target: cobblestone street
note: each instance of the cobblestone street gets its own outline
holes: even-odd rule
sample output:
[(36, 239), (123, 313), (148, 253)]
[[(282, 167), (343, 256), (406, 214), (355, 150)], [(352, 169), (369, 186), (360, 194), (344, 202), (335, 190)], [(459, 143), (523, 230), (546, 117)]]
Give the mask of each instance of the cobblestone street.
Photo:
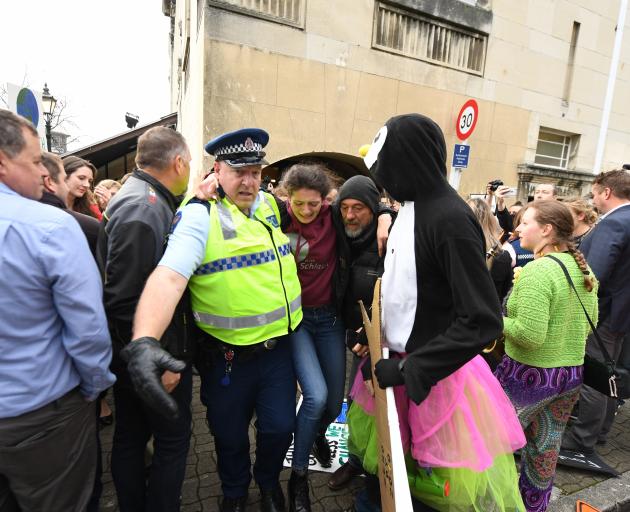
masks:
[[(205, 409), (199, 400), (199, 377), (194, 377), (193, 412), (194, 430), (188, 457), (186, 477), (183, 488), (182, 512), (211, 512), (218, 511), (218, 500), (221, 495), (220, 481), (217, 474), (213, 438), (208, 432), (205, 417)], [(622, 473), (630, 471), (630, 408), (627, 404), (622, 407), (606, 445), (597, 447), (597, 451), (607, 463)], [(313, 512), (335, 512), (343, 510), (351, 506), (354, 494), (361, 485), (361, 479), (357, 478), (349, 488), (336, 492), (331, 491), (326, 485), (331, 473), (311, 472), (310, 481), (312, 489)], [(604, 476), (559, 466), (556, 476), (554, 498), (564, 495), (570, 495), (606, 480)], [(114, 427), (110, 426), (102, 429), (104, 472), (103, 477), (104, 489), (101, 501), (101, 511), (112, 512), (118, 510), (114, 488), (110, 472), (111, 446)], [(252, 482), (249, 500), (252, 510), (257, 510), (258, 490)], [(286, 484), (290, 471), (285, 469), (282, 474), (283, 487), (286, 494)], [(253, 445), (253, 427), (250, 431), (250, 437)], [(548, 510), (554, 512), (553, 503)]]

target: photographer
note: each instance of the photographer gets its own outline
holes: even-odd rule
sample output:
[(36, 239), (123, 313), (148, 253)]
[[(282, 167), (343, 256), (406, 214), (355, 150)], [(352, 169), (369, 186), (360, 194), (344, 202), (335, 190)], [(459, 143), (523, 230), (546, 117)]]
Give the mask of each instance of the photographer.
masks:
[(513, 219), (505, 205), (505, 197), (511, 192), (511, 187), (505, 186), (501, 180), (497, 179), (488, 183), (486, 189), (486, 202), (491, 208), (493, 195), (496, 199), (496, 207), (493, 214), (496, 216), (500, 226), (504, 233), (511, 233), (513, 230)]

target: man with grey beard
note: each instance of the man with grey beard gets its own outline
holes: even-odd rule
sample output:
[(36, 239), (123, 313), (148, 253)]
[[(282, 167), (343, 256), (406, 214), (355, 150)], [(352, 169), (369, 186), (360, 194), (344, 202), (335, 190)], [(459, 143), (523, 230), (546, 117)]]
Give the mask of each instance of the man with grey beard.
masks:
[[(339, 190), (337, 199), (333, 206), (333, 218), (336, 222), (338, 231), (344, 230), (345, 236), (338, 236), (339, 265), (336, 286), (337, 300), (346, 329), (346, 337), (347, 347), (355, 354), (349, 381), (351, 386), (355, 377), (359, 361), (370, 353), (363, 329), (362, 318), (358, 303), (361, 299), (366, 306), (372, 303), (375, 282), (383, 274), (384, 244), (380, 247), (377, 238), (378, 215), (386, 212), (380, 206), (380, 194), (374, 182), (369, 177), (358, 175), (347, 180)], [(337, 490), (346, 486), (354, 476), (363, 472), (360, 461), (351, 457), (349, 461), (336, 471), (331, 477), (328, 484), (331, 489)], [(371, 365), (367, 364), (363, 367), (369, 370)]]

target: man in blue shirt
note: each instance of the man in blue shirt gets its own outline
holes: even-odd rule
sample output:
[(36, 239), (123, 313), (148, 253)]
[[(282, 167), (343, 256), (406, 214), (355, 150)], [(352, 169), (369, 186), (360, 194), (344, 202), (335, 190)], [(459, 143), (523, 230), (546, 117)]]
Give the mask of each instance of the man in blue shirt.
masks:
[(111, 345), (102, 303), (102, 294), (99, 275), (85, 238), (75, 219), (59, 209), (38, 203), (44, 190), (43, 179), (48, 172), (41, 162), (42, 155), (37, 131), (30, 122), (5, 110), (0, 110), (0, 313), (2, 320), (0, 324), (0, 510), (84, 511), (91, 495), (96, 465), (95, 400), (100, 392), (112, 385), (115, 379), (108, 369), (111, 358)]

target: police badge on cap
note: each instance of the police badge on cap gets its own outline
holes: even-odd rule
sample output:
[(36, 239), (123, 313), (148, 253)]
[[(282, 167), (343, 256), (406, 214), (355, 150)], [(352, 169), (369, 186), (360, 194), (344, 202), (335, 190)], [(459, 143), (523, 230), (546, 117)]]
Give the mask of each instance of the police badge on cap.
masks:
[(217, 161), (224, 161), (230, 166), (235, 168), (253, 165), (260, 165), (269, 163), (264, 158), (266, 154), (263, 149), (267, 144), (269, 139), (269, 135), (266, 131), (256, 128), (246, 128), (226, 133), (211, 140), (205, 146), (205, 150), (216, 158)]

